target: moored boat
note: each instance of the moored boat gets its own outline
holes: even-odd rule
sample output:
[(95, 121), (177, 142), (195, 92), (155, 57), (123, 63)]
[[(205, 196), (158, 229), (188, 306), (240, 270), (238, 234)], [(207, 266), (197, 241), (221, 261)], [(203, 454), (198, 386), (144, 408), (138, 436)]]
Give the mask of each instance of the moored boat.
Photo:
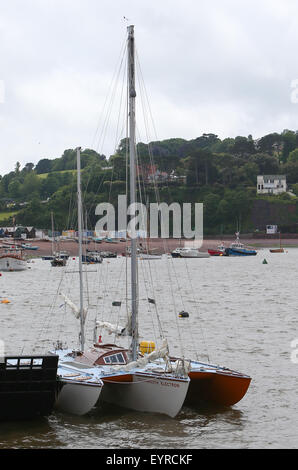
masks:
[(226, 247), (222, 244), (215, 249), (208, 249), (208, 254), (209, 252), (210, 256), (226, 256)]
[(274, 249), (270, 249), (270, 252), (273, 253), (284, 253), (284, 250), (281, 245), (281, 235), (279, 232), (279, 238), (280, 244), (279, 248)]
[(22, 271), (27, 269), (28, 268), (27, 263), (27, 261), (23, 254), (22, 250), (21, 250), (17, 248), (5, 248), (0, 254), (0, 271), (6, 271), (10, 272), (17, 271)]
[(29, 250), (33, 250), (35, 251), (39, 249), (39, 247), (37, 246), (33, 246), (32, 244), (28, 243), (24, 244), (21, 245), (22, 249)]
[(184, 248), (177, 248), (171, 252), (171, 256), (174, 258), (209, 258), (211, 254), (204, 252), (200, 252), (198, 249), (194, 248), (186, 247), (182, 247)]
[(56, 393), (56, 384), (58, 356), (51, 355), (25, 355), (5, 356), (1, 358), (0, 365), (0, 420), (10, 420), (31, 419), (36, 417), (47, 416), (52, 412), (54, 406)]
[(91, 251), (87, 250), (87, 253), (82, 255), (82, 259), (83, 263), (90, 264), (95, 264), (102, 263), (103, 259), (100, 253), (96, 251)]
[(236, 233), (236, 238), (235, 242), (231, 243), (230, 247), (226, 248), (226, 255), (229, 256), (253, 256), (257, 255), (257, 251), (251, 248), (249, 248), (245, 246), (240, 242), (239, 237), (239, 232)]

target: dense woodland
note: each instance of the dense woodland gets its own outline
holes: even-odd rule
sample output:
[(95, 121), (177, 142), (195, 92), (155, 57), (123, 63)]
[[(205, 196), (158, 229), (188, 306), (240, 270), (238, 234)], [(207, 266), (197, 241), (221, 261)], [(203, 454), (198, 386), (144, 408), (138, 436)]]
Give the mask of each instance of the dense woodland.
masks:
[[(254, 202), (258, 198), (268, 199), (273, 203), (295, 204), (298, 209), (298, 199), (286, 193), (280, 196), (257, 196), (256, 191), (257, 174), (286, 174), (289, 189), (298, 197), (298, 131), (285, 130), (281, 133), (271, 133), (255, 141), (252, 136), (220, 139), (215, 134), (206, 134), (189, 141), (177, 138), (147, 144), (139, 143), (137, 147), (139, 169), (154, 164), (160, 172), (175, 175), (176, 179), (168, 179), (158, 183), (158, 197), (160, 202), (204, 202), (204, 234), (232, 233), (238, 228), (243, 232), (254, 231), (250, 216), (250, 212)], [(0, 199), (1, 225), (11, 225), (15, 222), (22, 225), (30, 225), (40, 228), (50, 228), (50, 213), (54, 212), (57, 229), (75, 228), (76, 166), (76, 153), (74, 149), (67, 149), (61, 157), (52, 159), (43, 158), (35, 165), (29, 162), (22, 168), (16, 162), (14, 171), (0, 177)], [(90, 149), (85, 149), (82, 153), (82, 183), (89, 228), (94, 228), (96, 221), (94, 213), (95, 206), (100, 202), (113, 202), (116, 206), (118, 194), (126, 194), (126, 168), (127, 142), (124, 138), (120, 143), (116, 153), (108, 158)], [(156, 201), (156, 192), (153, 185), (143, 179), (140, 185), (152, 203)]]

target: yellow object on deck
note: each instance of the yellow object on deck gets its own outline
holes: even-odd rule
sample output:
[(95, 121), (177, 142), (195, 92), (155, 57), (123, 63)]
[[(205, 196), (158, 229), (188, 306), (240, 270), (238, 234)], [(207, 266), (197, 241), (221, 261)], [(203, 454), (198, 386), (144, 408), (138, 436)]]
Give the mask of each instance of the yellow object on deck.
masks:
[(2, 305), (3, 304), (7, 304), (11, 302), (7, 299), (5, 299), (1, 300)]
[(144, 354), (148, 354), (154, 351), (155, 349), (155, 343), (152, 341), (141, 341), (139, 347), (140, 345), (140, 353)]

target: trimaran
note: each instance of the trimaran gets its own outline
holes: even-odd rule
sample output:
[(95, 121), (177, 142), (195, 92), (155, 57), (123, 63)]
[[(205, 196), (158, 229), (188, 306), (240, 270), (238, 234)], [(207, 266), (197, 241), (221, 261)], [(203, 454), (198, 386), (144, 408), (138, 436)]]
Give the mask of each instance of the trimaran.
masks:
[[(177, 415), (184, 404), (199, 405), (202, 401), (228, 406), (233, 405), (243, 398), (249, 386), (251, 378), (241, 373), (222, 367), (170, 356), (166, 339), (158, 350), (148, 350), (148, 354), (141, 353), (139, 349), (138, 318), (137, 240), (132, 236), (131, 241), (131, 317), (124, 329), (106, 322), (97, 322), (97, 327), (106, 329), (111, 333), (121, 336), (132, 336), (131, 347), (127, 349), (113, 344), (104, 344), (94, 341), (93, 347), (85, 348), (85, 336), (84, 331), (86, 314), (83, 297), (82, 256), (82, 210), (80, 172), (80, 148), (77, 148), (78, 208), (80, 297), (80, 307), (76, 307), (71, 300), (64, 296), (65, 303), (69, 305), (80, 321), (80, 350), (56, 348), (55, 352), (59, 357), (57, 407), (62, 410), (81, 415), (88, 413), (99, 402), (106, 402), (133, 410), (165, 414), (173, 417)], [(135, 59), (134, 26), (129, 26), (127, 45), (128, 57), (129, 137), (130, 181), (130, 205), (136, 203), (136, 170), (135, 153), (136, 149), (135, 128)]]

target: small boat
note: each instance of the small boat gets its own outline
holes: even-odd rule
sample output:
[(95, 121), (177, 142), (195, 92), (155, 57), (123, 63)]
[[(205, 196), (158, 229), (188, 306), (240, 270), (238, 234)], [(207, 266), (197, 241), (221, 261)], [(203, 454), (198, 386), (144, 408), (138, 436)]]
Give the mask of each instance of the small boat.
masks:
[(103, 242), (108, 243), (116, 244), (120, 241), (118, 240), (107, 237), (103, 239)]
[(100, 254), (102, 258), (117, 258), (117, 253), (106, 251), (101, 251)]
[(176, 248), (176, 249), (172, 251), (171, 256), (174, 258), (209, 258), (210, 254), (209, 253), (201, 252), (197, 249), (195, 248), (186, 247), (182, 248)]
[(95, 252), (87, 250), (87, 253), (84, 255), (82, 255), (82, 261), (83, 263), (94, 264), (102, 263), (103, 259), (99, 252), (93, 251)]
[(256, 250), (246, 247), (240, 242), (239, 237), (239, 232), (237, 232), (236, 235), (236, 240), (229, 246), (231, 247), (226, 248), (226, 255), (229, 256), (253, 256), (257, 254)]
[(276, 249), (270, 249), (270, 252), (273, 253), (284, 253), (284, 250), (281, 245), (281, 233), (280, 235), (279, 233), (280, 237), (279, 236), (280, 243), (280, 247)]
[(62, 258), (67, 260), (68, 259), (70, 255), (69, 256), (69, 252), (65, 251), (59, 251), (54, 253), (55, 257), (57, 257)]
[(139, 254), (138, 255), (138, 259), (145, 260), (153, 260), (162, 259), (162, 255), (153, 254), (147, 253), (141, 253)]
[(5, 248), (0, 254), (0, 271), (6, 271), (10, 272), (17, 271), (22, 271), (27, 269), (28, 268), (26, 259), (23, 255), (22, 250), (16, 247), (14, 248)]
[(209, 252), (210, 256), (226, 256), (226, 247), (222, 244), (218, 246), (217, 249), (208, 249), (208, 254)]
[(23, 244), (21, 245), (22, 249), (29, 250), (37, 250), (40, 248), (37, 246), (33, 246), (32, 244), (26, 243), (27, 244)]
[[(153, 260), (162, 259), (162, 255), (158, 254), (155, 254), (151, 252), (144, 250), (143, 247), (139, 247), (138, 249), (137, 247), (137, 258), (143, 260)], [(123, 256), (127, 256), (127, 257), (131, 256), (131, 251), (130, 247), (127, 247), (126, 252), (127, 253), (123, 253)]]
[(95, 237), (91, 240), (95, 243), (102, 243), (103, 239), (101, 238), (97, 238)]
[(54, 267), (61, 267), (66, 265), (67, 260), (66, 258), (62, 258), (57, 256), (52, 259), (51, 264)]

